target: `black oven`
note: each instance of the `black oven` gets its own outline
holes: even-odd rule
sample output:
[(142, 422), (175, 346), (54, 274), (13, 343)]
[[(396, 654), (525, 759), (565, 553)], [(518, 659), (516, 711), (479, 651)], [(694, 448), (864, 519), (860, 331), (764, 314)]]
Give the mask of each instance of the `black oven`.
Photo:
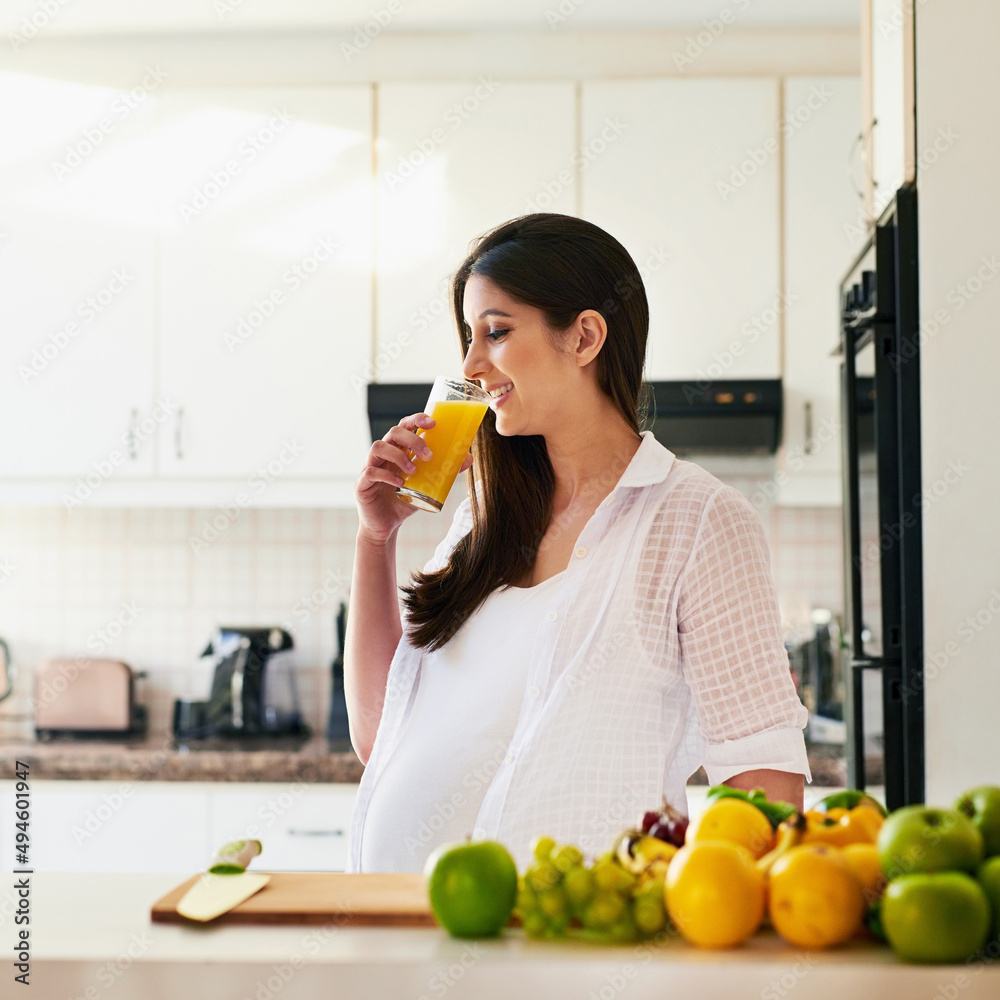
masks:
[(918, 277), (916, 191), (910, 185), (902, 188), (878, 220), (874, 233), (840, 287), (844, 480), (845, 609), (849, 670), (845, 695), (847, 784), (862, 789), (871, 778), (884, 780), (886, 804), (890, 809), (924, 801), (924, 725)]

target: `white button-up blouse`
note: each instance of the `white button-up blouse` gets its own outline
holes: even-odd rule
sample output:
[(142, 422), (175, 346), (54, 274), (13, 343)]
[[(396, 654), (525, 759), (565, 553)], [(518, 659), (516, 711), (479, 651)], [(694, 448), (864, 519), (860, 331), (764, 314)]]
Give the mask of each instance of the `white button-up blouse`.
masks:
[[(609, 849), (615, 834), (665, 798), (684, 811), (686, 780), (702, 763), (713, 785), (746, 770), (767, 768), (810, 775), (802, 730), (809, 718), (791, 680), (762, 525), (750, 502), (695, 463), (679, 460), (647, 431), (620, 480), (584, 527), (534, 644), (519, 716), (508, 750), (485, 791), (474, 835), (504, 842), (522, 868), (529, 860), (531, 839), (542, 834), (579, 845), (590, 856)], [(367, 804), (390, 756), (406, 752), (406, 724), (425, 656), (403, 636), (390, 667), (383, 710), (373, 750), (361, 782), (351, 824), (348, 871), (358, 871)], [(469, 500), (464, 501), (426, 570), (444, 566), (459, 539), (472, 528)]]

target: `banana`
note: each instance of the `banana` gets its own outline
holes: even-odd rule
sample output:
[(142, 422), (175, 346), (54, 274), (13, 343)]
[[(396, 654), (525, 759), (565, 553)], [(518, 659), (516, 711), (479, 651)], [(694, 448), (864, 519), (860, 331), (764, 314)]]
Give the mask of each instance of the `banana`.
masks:
[(614, 847), (614, 853), (622, 867), (636, 875), (640, 875), (659, 863), (667, 863), (677, 852), (678, 848), (659, 839), (635, 830), (625, 830), (618, 838)]
[(803, 814), (796, 812), (780, 823), (775, 834), (775, 846), (766, 854), (761, 857), (756, 863), (758, 869), (766, 876), (777, 859), (793, 847), (801, 843), (806, 827), (806, 822)]

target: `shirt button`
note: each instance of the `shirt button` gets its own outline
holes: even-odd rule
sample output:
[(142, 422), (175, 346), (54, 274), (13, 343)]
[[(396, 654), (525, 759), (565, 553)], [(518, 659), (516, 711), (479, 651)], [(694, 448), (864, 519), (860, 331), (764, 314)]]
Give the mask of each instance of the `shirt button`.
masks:
[(539, 697), (540, 693), (540, 690), (537, 686), (533, 685), (528, 689), (528, 694), (530, 698), (535, 699)]
[(477, 840), (481, 840), (486, 838), (486, 830), (480, 827), (476, 827), (473, 832), (473, 838)]
[(558, 617), (558, 613), (555, 611), (549, 611), (546, 616), (549, 622), (553, 622), (557, 621)]
[(505, 757), (503, 761), (504, 765), (509, 765), (513, 763), (514, 755), (509, 752)]
[(581, 546), (576, 549), (575, 554), (577, 558), (583, 558), (587, 555), (588, 551), (586, 547)]

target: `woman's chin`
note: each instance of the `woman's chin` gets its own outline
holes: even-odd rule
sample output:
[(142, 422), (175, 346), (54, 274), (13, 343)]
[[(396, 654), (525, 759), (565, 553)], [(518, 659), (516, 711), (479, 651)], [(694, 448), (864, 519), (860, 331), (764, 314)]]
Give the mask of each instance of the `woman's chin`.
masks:
[(496, 430), (499, 435), (505, 437), (518, 436), (522, 436), (535, 433), (511, 417), (498, 413), (495, 425)]

